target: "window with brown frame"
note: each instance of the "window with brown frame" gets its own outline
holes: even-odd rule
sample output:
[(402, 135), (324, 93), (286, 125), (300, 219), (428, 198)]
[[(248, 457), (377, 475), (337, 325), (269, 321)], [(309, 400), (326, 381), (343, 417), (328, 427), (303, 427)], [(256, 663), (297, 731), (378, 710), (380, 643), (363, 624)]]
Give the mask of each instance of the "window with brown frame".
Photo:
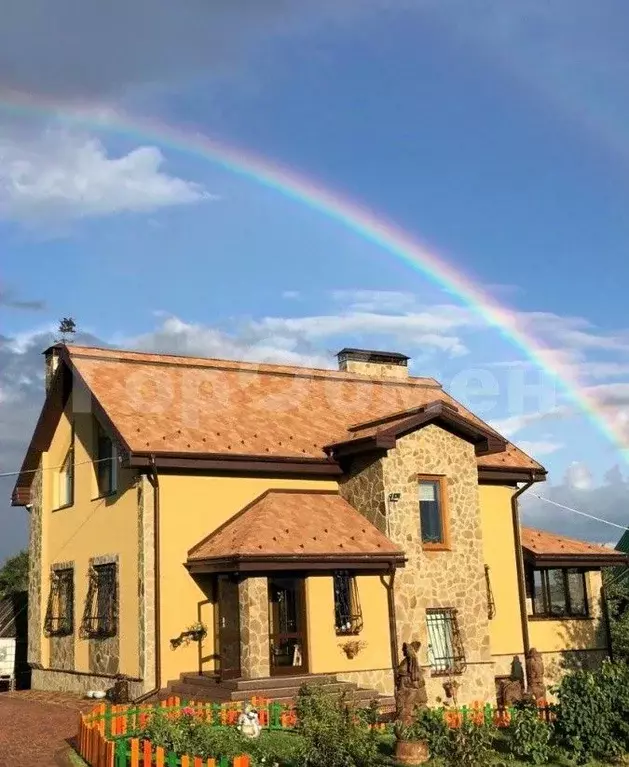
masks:
[(446, 497), (447, 498), (445, 477), (437, 476), (418, 476), (419, 513), (420, 533), (424, 549), (447, 549), (449, 545), (447, 510)]
[(44, 625), (44, 632), (47, 637), (72, 635), (74, 629), (74, 572), (72, 568), (66, 568), (53, 571), (51, 575), (51, 584)]
[(528, 595), (531, 600), (533, 617), (546, 618), (552, 618), (589, 617), (589, 611), (585, 571), (578, 568), (529, 568), (527, 573)]

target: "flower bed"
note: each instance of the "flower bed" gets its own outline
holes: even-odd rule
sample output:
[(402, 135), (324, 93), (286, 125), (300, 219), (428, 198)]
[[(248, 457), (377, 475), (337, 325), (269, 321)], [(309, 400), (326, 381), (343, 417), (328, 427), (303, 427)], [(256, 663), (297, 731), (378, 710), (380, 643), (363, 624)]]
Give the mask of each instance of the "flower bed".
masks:
[[(175, 696), (155, 705), (114, 705), (100, 704), (89, 714), (80, 716), (79, 724), (78, 749), (80, 755), (92, 767), (149, 767), (153, 765), (171, 767), (247, 767), (250, 760), (246, 754), (231, 758), (205, 759), (196, 756), (178, 755), (142, 738), (142, 733), (156, 713), (173, 722), (183, 718), (217, 728), (234, 728), (244, 708), (245, 703), (199, 703), (182, 701)], [(261, 728), (270, 731), (293, 730), (296, 722), (295, 711), (286, 706), (265, 699), (253, 698), (250, 703), (256, 708)]]

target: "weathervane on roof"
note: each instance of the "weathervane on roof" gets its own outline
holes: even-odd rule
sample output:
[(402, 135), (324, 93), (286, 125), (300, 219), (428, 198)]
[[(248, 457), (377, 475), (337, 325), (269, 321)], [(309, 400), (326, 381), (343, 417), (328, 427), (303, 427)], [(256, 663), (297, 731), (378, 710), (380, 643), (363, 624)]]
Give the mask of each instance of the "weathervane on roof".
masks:
[(58, 332), (59, 336), (56, 340), (57, 343), (72, 343), (76, 333), (76, 323), (72, 317), (65, 317), (60, 320), (57, 332)]

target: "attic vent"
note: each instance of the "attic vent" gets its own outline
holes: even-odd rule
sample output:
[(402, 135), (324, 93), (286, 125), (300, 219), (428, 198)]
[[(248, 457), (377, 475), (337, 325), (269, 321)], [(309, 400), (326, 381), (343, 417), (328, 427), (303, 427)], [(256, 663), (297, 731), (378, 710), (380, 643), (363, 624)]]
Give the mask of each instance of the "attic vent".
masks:
[(349, 348), (344, 348), (337, 355), (339, 370), (345, 372), (373, 377), (392, 377), (399, 378), (408, 376), (408, 363), (409, 357), (400, 353)]

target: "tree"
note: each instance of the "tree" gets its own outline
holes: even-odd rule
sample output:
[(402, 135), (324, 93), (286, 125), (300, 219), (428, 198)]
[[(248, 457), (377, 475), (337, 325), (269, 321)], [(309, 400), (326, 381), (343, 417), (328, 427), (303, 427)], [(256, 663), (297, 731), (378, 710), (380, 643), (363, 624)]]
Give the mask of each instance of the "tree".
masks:
[(607, 607), (609, 616), (612, 647), (615, 659), (629, 661), (629, 579), (618, 573), (617, 568), (604, 570), (604, 578), (606, 587)]
[(28, 590), (28, 552), (25, 549), (15, 556), (8, 558), (0, 569), (0, 598)]

